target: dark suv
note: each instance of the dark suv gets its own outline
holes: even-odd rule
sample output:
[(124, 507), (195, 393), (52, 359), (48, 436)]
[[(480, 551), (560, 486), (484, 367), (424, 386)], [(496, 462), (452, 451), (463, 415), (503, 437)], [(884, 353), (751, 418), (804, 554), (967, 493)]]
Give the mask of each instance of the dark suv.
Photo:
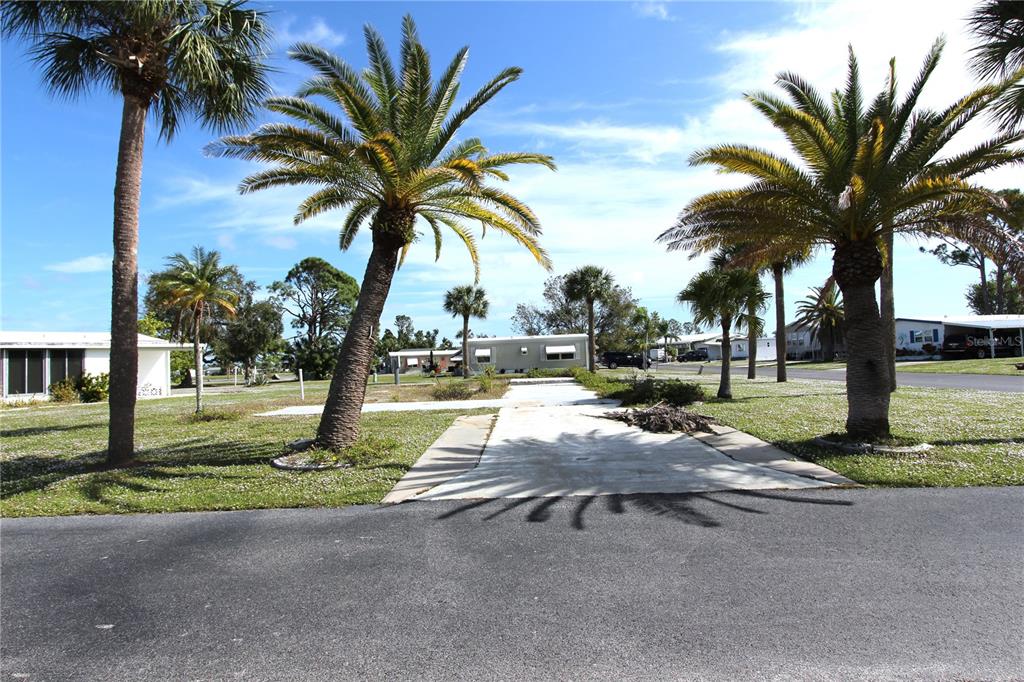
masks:
[(645, 360), (644, 356), (640, 353), (609, 351), (602, 353), (601, 362), (610, 369), (615, 369), (619, 367), (635, 367), (643, 369), (649, 366), (649, 361)]
[(677, 359), (681, 362), (690, 361), (707, 361), (709, 358), (707, 348), (699, 348), (701, 349), (691, 350), (679, 355)]

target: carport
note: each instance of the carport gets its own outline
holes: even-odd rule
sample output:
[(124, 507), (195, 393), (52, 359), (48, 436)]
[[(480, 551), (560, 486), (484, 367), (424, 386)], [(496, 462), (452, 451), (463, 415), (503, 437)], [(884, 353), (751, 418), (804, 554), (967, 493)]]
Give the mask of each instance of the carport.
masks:
[(1012, 345), (1016, 345), (1021, 355), (1024, 356), (1024, 315), (984, 315), (980, 316), (948, 317), (943, 319), (943, 333), (944, 337), (951, 332), (957, 332), (969, 333), (975, 330), (982, 329), (987, 331), (989, 349), (991, 357), (996, 358), (996, 342), (997, 334), (1004, 332), (1011, 334), (1016, 331), (1016, 336)]

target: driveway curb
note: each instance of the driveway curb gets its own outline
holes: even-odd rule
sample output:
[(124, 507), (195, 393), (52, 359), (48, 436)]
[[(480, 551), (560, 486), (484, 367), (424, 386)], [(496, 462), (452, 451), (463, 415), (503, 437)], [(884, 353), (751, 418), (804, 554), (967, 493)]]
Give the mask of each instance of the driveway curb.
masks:
[(496, 414), (457, 417), (453, 423), (423, 454), (388, 494), (381, 500), (381, 504), (398, 504), (426, 491), (456, 476), (476, 467), (496, 419)]
[(761, 466), (786, 473), (822, 481), (839, 486), (860, 487), (856, 482), (826, 468), (797, 457), (749, 434), (727, 426), (713, 426), (714, 433), (695, 432), (690, 435), (737, 461)]

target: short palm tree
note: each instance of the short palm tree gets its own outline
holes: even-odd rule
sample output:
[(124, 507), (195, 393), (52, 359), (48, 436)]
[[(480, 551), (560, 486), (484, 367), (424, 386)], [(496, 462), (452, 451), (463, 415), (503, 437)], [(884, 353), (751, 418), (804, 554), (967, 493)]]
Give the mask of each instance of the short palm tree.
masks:
[(139, 207), (146, 119), (152, 112), (162, 139), (171, 140), (185, 117), (192, 116), (218, 132), (250, 121), (260, 101), (269, 91), (263, 59), (269, 44), (269, 31), (262, 12), (244, 8), (244, 2), (212, 0), (139, 0), (131, 2), (101, 1), (21, 1), (0, 3), (3, 34), (24, 36), (33, 46), (30, 52), (43, 71), (43, 80), (55, 95), (74, 98), (96, 86), (120, 96), (123, 102), (114, 194), (114, 245), (111, 322), (110, 413), (107, 457), (110, 464), (123, 465), (132, 460), (134, 449), (134, 412), (137, 392), (138, 244)]
[(235, 288), (240, 280), (236, 267), (221, 265), (219, 251), (205, 251), (202, 247), (197, 246), (192, 249), (191, 257), (177, 253), (167, 259), (167, 269), (153, 275), (151, 279), (158, 307), (176, 312), (175, 322), (172, 326), (173, 336), (191, 338), (195, 357), (196, 385), (196, 414), (202, 413), (203, 373), (203, 355), (201, 347), (201, 339), (204, 322), (215, 312), (221, 312), (230, 317), (234, 316), (239, 293)]
[[(971, 53), (970, 64), (977, 75), (986, 79), (1005, 79), (1024, 73), (1024, 4), (1016, 0), (984, 0), (975, 7), (968, 20), (969, 27), (977, 42)], [(1020, 128), (1024, 122), (1024, 82), (1018, 81), (1016, 85), (1009, 89), (999, 100), (993, 110), (998, 121), (1007, 128)]]
[(764, 333), (764, 320), (760, 315), (766, 310), (770, 296), (760, 285), (760, 275), (763, 269), (763, 259), (759, 259), (755, 248), (750, 245), (734, 245), (719, 249), (711, 258), (712, 266), (719, 269), (737, 268), (746, 269), (756, 278), (757, 286), (750, 289), (744, 303), (745, 310), (736, 320), (736, 329), (747, 329), (748, 355), (748, 365), (747, 378), (751, 380), (756, 379), (756, 369), (758, 340)]
[(669, 324), (668, 320), (663, 319), (657, 311), (649, 311), (645, 306), (638, 306), (634, 310), (630, 319), (630, 325), (632, 329), (634, 346), (641, 348), (645, 368), (649, 362), (649, 352), (651, 341), (664, 337), (668, 334)]
[(563, 285), (566, 297), (571, 301), (584, 302), (587, 308), (588, 358), (588, 370), (592, 372), (596, 370), (595, 321), (595, 303), (601, 300), (614, 284), (612, 276), (609, 272), (597, 266), (589, 265), (577, 268), (566, 275)]
[(748, 302), (761, 287), (757, 277), (748, 270), (712, 268), (697, 274), (677, 296), (678, 302), (689, 305), (695, 324), (708, 327), (720, 326), (722, 333), (721, 343), (722, 355), (721, 377), (717, 396), (724, 399), (731, 399), (731, 332), (736, 321), (748, 312)]
[(780, 74), (778, 82), (790, 101), (767, 94), (749, 95), (748, 100), (787, 137), (798, 158), (797, 163), (762, 149), (739, 145), (721, 145), (694, 153), (691, 162), (751, 176), (754, 182), (739, 189), (714, 192), (693, 199), (674, 226), (659, 237), (674, 249), (712, 250), (723, 244), (781, 242), (804, 246), (829, 245), (834, 248), (833, 275), (847, 307), (847, 432), (871, 440), (889, 435), (889, 380), (884, 351), (884, 330), (874, 287), (883, 272), (883, 254), (879, 247), (890, 233), (919, 234), (935, 227), (940, 209), (993, 197), (990, 191), (970, 184), (967, 179), (987, 169), (1024, 160), (1024, 151), (1017, 146), (1024, 133), (1003, 132), (962, 153), (941, 156), (949, 142), (1009, 88), (1007, 84), (983, 86), (940, 111), (917, 107), (919, 96), (938, 63), (943, 41), (932, 48), (917, 79), (902, 99), (897, 99), (894, 65), (884, 90), (870, 100), (863, 99), (857, 62), (851, 49), (846, 87), (825, 98), (812, 86), (795, 74)]
[(845, 314), (842, 297), (831, 277), (822, 287), (812, 287), (810, 296), (798, 302), (797, 307), (796, 329), (810, 329), (812, 343), (816, 341), (820, 344), (822, 351), (822, 361), (827, 362), (834, 362), (836, 344), (844, 339)]
[(446, 292), (443, 306), (444, 310), (454, 317), (461, 317), (463, 322), (462, 335), (462, 373), (464, 377), (469, 377), (471, 373), (469, 349), (469, 321), (471, 317), (485, 319), (489, 310), (489, 303), (484, 289), (475, 285), (464, 285), (454, 287)]
[[(418, 36), (413, 20), (407, 16), (403, 22), (399, 71), (395, 70), (380, 35), (369, 26), (364, 30), (370, 65), (362, 73), (320, 47), (302, 43), (293, 47), (289, 55), (317, 72), (294, 97), (273, 97), (266, 102), (267, 109), (294, 119), (294, 123), (267, 123), (248, 135), (227, 137), (207, 148), (211, 154), (257, 161), (271, 166), (242, 180), (240, 190), (245, 193), (283, 185), (308, 185), (317, 189), (298, 206), (296, 224), (331, 210), (348, 209), (340, 233), (340, 249), (349, 249), (362, 225), (369, 224), (372, 246), (356, 306), (340, 352), (315, 442), (321, 447), (337, 450), (355, 443), (373, 348), (373, 336), (397, 268), (412, 244), (422, 238), (416, 224), (420, 220), (439, 258), (443, 228), (449, 228), (465, 246), (478, 272), (477, 241), (464, 222), (476, 223), (512, 238), (548, 270), (550, 259), (537, 241), (542, 227), (530, 207), (487, 181), (509, 179), (502, 168), (517, 164), (538, 164), (554, 169), (551, 157), (532, 153), (490, 153), (478, 138), (455, 139), (465, 122), (506, 86), (520, 77), (520, 68), (505, 68), (460, 107), (454, 107), (469, 48), (460, 49), (435, 84), (432, 80), (429, 57)], [(314, 99), (321, 98), (338, 109), (340, 117)]]

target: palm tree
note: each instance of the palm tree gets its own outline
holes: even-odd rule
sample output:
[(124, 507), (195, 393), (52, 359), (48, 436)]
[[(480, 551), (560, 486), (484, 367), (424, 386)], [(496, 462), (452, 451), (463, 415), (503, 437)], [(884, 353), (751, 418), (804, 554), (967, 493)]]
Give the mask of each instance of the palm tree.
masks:
[(982, 86), (939, 112), (917, 106), (918, 99), (939, 60), (943, 43), (940, 39), (931, 50), (917, 79), (901, 101), (897, 99), (894, 63), (885, 89), (869, 101), (862, 96), (857, 60), (850, 51), (847, 85), (827, 98), (796, 74), (781, 74), (777, 81), (791, 102), (768, 94), (753, 94), (747, 99), (785, 135), (799, 158), (798, 163), (758, 148), (740, 145), (721, 145), (694, 153), (690, 162), (753, 176), (753, 182), (744, 188), (709, 193), (691, 201), (674, 226), (659, 236), (672, 249), (712, 250), (723, 244), (779, 241), (804, 246), (829, 245), (833, 247), (833, 275), (847, 305), (847, 432), (856, 437), (875, 439), (889, 435), (889, 385), (882, 322), (874, 286), (881, 276), (885, 257), (879, 247), (889, 233), (919, 234), (937, 228), (939, 209), (993, 197), (990, 192), (966, 181), (979, 172), (1024, 159), (1024, 151), (1016, 147), (1024, 133), (1003, 132), (964, 152), (938, 158), (950, 141), (1007, 90), (1008, 84)]
[(172, 334), (179, 337), (183, 335), (192, 339), (195, 358), (196, 384), (196, 414), (202, 413), (203, 373), (203, 354), (201, 350), (201, 338), (204, 322), (216, 312), (222, 312), (228, 317), (234, 317), (239, 294), (236, 288), (240, 278), (235, 266), (221, 266), (219, 251), (206, 252), (200, 245), (192, 248), (191, 258), (181, 253), (177, 253), (167, 259), (167, 270), (154, 274), (151, 280), (157, 304), (162, 308), (175, 311), (176, 317), (172, 329)]
[(763, 259), (758, 259), (758, 253), (764, 250), (747, 244), (737, 244), (721, 248), (711, 257), (711, 263), (714, 268), (721, 269), (737, 268), (749, 270), (757, 282), (757, 287), (751, 286), (744, 302), (745, 312), (736, 319), (736, 329), (747, 329), (748, 353), (748, 381), (756, 378), (757, 347), (758, 340), (764, 331), (764, 319), (759, 315), (767, 309), (767, 302), (770, 296), (761, 286), (760, 281)]
[(469, 321), (471, 317), (483, 319), (488, 315), (489, 303), (484, 289), (475, 285), (464, 285), (454, 287), (446, 292), (444, 300), (443, 309), (454, 317), (462, 317), (463, 322), (462, 335), (462, 373), (464, 377), (469, 377), (471, 373), (469, 349)]
[(594, 372), (596, 367), (595, 324), (595, 316), (594, 312), (595, 302), (601, 300), (613, 285), (613, 279), (611, 274), (598, 266), (588, 265), (576, 269), (566, 275), (563, 285), (566, 297), (570, 300), (584, 302), (587, 308), (588, 358), (588, 370)]
[(97, 86), (121, 96), (123, 103), (114, 190), (110, 389), (107, 461), (115, 466), (131, 462), (134, 450), (134, 415), (138, 377), (137, 324), (138, 310), (138, 224), (146, 118), (153, 112), (162, 139), (170, 141), (186, 116), (194, 116), (205, 126), (220, 131), (250, 121), (259, 102), (269, 92), (267, 69), (262, 62), (270, 40), (264, 13), (245, 8), (243, 2), (212, 0), (150, 0), (135, 2), (103, 1), (24, 1), (0, 3), (3, 34), (24, 36), (33, 46), (30, 53), (43, 70), (43, 81), (57, 97), (76, 97)]
[(678, 302), (689, 305), (695, 324), (711, 326), (720, 325), (722, 332), (721, 346), (722, 350), (722, 360), (720, 384), (717, 395), (723, 399), (731, 399), (731, 331), (735, 322), (748, 312), (748, 302), (760, 287), (759, 279), (748, 270), (736, 268), (730, 269), (713, 268), (697, 274), (677, 296)]
[(812, 287), (810, 296), (798, 302), (797, 309), (796, 329), (810, 329), (812, 344), (815, 340), (822, 346), (822, 361), (833, 362), (835, 358), (835, 349), (837, 342), (842, 341), (844, 336), (845, 315), (842, 297), (833, 280), (829, 278), (823, 287)]
[[(309, 185), (318, 188), (297, 207), (296, 224), (335, 209), (348, 208), (340, 233), (340, 249), (349, 249), (362, 225), (368, 223), (373, 242), (355, 310), (341, 348), (316, 440), (318, 446), (334, 450), (352, 445), (358, 436), (360, 416), (373, 349), (373, 337), (396, 270), (414, 241), (421, 239), (416, 220), (421, 220), (439, 258), (443, 228), (449, 228), (466, 247), (478, 276), (477, 241), (463, 221), (469, 221), (511, 237), (548, 270), (551, 262), (538, 242), (542, 227), (529, 206), (486, 181), (509, 179), (502, 168), (516, 164), (538, 164), (554, 169), (551, 157), (532, 153), (490, 153), (478, 138), (455, 139), (467, 119), (522, 73), (518, 67), (505, 68), (460, 107), (453, 109), (469, 48), (460, 49), (436, 83), (432, 82), (429, 56), (419, 38), (412, 18), (404, 17), (398, 74), (379, 35), (371, 26), (364, 29), (370, 65), (361, 72), (321, 48), (307, 44), (294, 45), (289, 56), (317, 72), (294, 97), (272, 97), (265, 103), (268, 110), (293, 118), (297, 123), (267, 123), (248, 135), (227, 137), (207, 148), (214, 155), (258, 161), (271, 166), (244, 178), (239, 189), (244, 193), (285, 185)], [(340, 110), (340, 118), (312, 98), (322, 98)]]
[[(977, 45), (973, 48), (970, 63), (972, 68), (978, 76), (984, 79), (1019, 77), (1024, 71), (1024, 3), (1014, 0), (986, 0), (977, 5), (968, 20), (970, 30), (977, 40)], [(992, 111), (996, 118), (1005, 128), (1019, 128), (1024, 122), (1024, 83), (1018, 80), (1017, 84), (1008, 90), (999, 100)]]
[(645, 306), (637, 306), (632, 315), (630, 321), (634, 337), (634, 344), (642, 348), (645, 369), (649, 364), (649, 351), (651, 339), (660, 339), (668, 334), (668, 321), (663, 319), (656, 311), (649, 311)]

